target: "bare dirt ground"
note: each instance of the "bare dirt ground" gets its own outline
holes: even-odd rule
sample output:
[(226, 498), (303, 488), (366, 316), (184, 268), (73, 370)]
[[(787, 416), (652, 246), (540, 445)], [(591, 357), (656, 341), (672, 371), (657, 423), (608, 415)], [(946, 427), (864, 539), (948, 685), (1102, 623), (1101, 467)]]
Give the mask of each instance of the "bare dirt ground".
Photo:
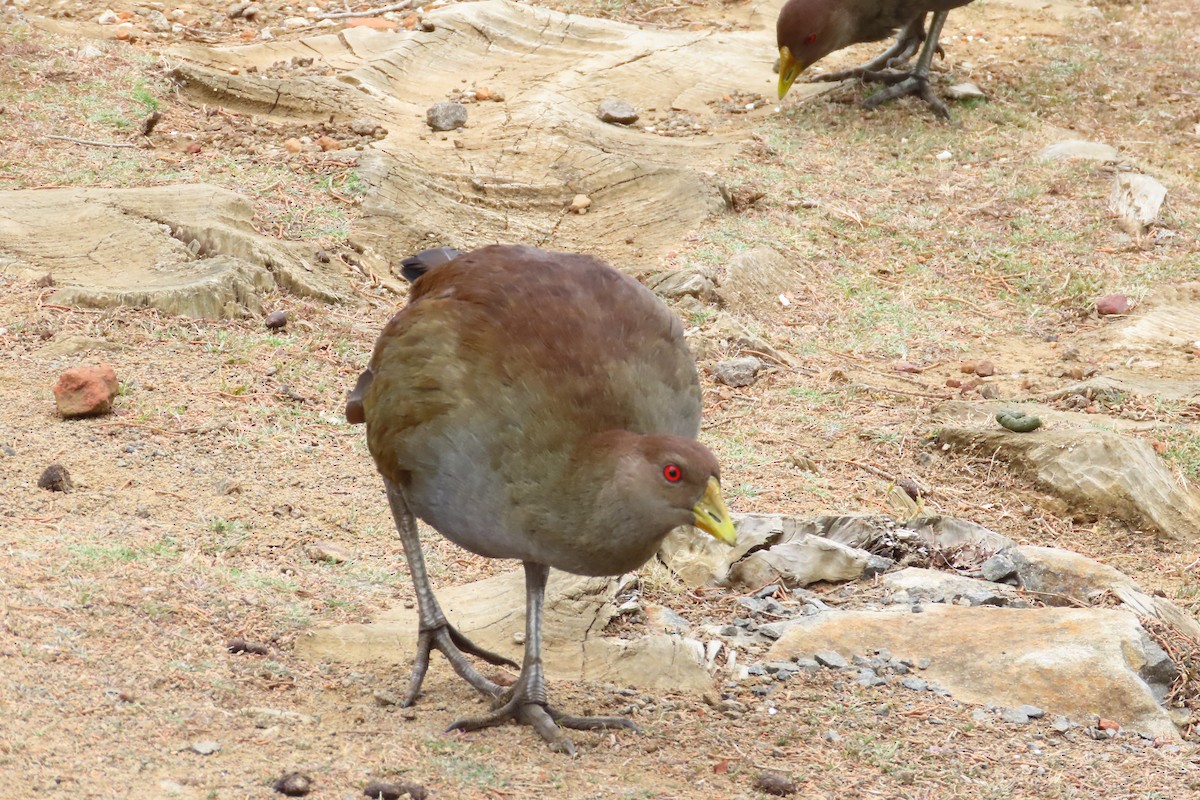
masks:
[[(267, 332), (259, 319), (202, 323), (131, 309), (100, 311), (49, 306), (45, 287), (0, 276), (0, 787), (3, 797), (268, 798), (277, 777), (294, 769), (313, 777), (315, 798), (355, 798), (370, 779), (409, 780), (444, 798), (751, 798), (765, 796), (754, 780), (767, 767), (791, 775), (802, 798), (1200, 798), (1200, 759), (1193, 745), (1166, 748), (1128, 736), (1105, 742), (1052, 732), (1045, 720), (1022, 727), (974, 722), (971, 707), (890, 687), (866, 689), (828, 674), (795, 678), (765, 701), (744, 687), (726, 689), (749, 710), (731, 720), (694, 695), (633, 693), (550, 680), (562, 707), (633, 715), (645, 733), (577, 734), (578, 760), (552, 754), (526, 729), (511, 727), (464, 736), (444, 732), (449, 720), (482, 707), (438, 660), (418, 706), (401, 710), (375, 697), (404, 687), (408, 669), (315, 664), (293, 656), (294, 638), (317, 624), (366, 621), (412, 592), (362, 432), (341, 420), (342, 405), (381, 325), (403, 300), (352, 269), (358, 305), (331, 307), (280, 293), (265, 306), (289, 311), (288, 328)], [(923, 415), (946, 397), (965, 357), (994, 360), (1001, 397), (1028, 398), (1065, 385), (1063, 352), (1106, 374), (1154, 374), (1200, 380), (1194, 352), (1152, 352), (1153, 366), (1112, 362), (1097, 334), (1110, 323), (1089, 312), (1096, 297), (1119, 290), (1139, 302), (1157, 287), (1200, 278), (1200, 13), (1190, 0), (1098, 7), (1063, 26), (1037, 11), (981, 1), (952, 15), (943, 41), (955, 79), (978, 82), (990, 101), (955, 105), (950, 127), (909, 101), (865, 114), (857, 87), (743, 116), (748, 142), (722, 173), (734, 207), (656, 258), (660, 267), (703, 266), (719, 273), (732, 252), (767, 243), (811, 267), (784, 306), (747, 321), (793, 358), (747, 389), (728, 389), (705, 376), (706, 440), (721, 456), (733, 510), (810, 514), (828, 510), (888, 512), (888, 477), (908, 477), (927, 487), (930, 510), (971, 519), (1022, 542), (1069, 547), (1117, 567), (1196, 614), (1200, 609), (1196, 545), (1162, 542), (1114, 521), (1067, 509), (982, 455), (941, 454)], [(295, 125), (208, 108), (175, 90), (162, 49), (182, 41), (244, 42), (306, 10), (267, 2), (254, 22), (228, 19), (224, 2), (110, 6), (138, 25), (132, 42), (106, 39), (116, 28), (91, 25), (102, 5), (36, 0), (0, 9), (0, 189), (216, 182), (252, 198), (260, 231), (342, 257), (364, 193), (353, 147), (371, 144), (342, 123)], [(1110, 174), (1094, 164), (1037, 163), (1032, 154), (1067, 134), (1121, 146), (1123, 157), (1159, 177), (1171, 189), (1161, 237), (1130, 238), (1105, 213)], [(113, 363), (123, 387), (113, 416), (65, 423), (56, 417), (50, 386), (64, 367), (101, 361)], [(1095, 411), (1157, 421), (1152, 436), (1182, 478), (1200, 477), (1200, 443), (1189, 404), (1134, 399)], [(586, 1), (561, 10), (664, 26), (736, 27), (745, 16), (739, 4)], [(698, 623), (733, 616), (733, 594), (689, 592), (656, 571), (643, 591)], [(429, 536), (425, 542), (436, 586), (463, 583), (503, 569)], [(154, 147), (113, 148), (47, 137), (128, 143), (153, 109), (162, 114)], [(35, 486), (42, 469), (56, 460), (70, 469), (77, 491), (53, 495)], [(349, 148), (287, 152), (283, 141), (328, 134)], [(351, 551), (347, 563), (313, 561), (305, 548), (323, 540)], [(702, 343), (714, 309), (692, 305), (680, 309)], [(266, 655), (229, 652), (236, 637), (266, 645)], [(184, 28), (149, 31), (155, 8)], [(700, 352), (705, 369), (726, 354), (719, 343)], [(869, 55), (867, 46), (830, 59), (830, 67)], [(217, 752), (195, 753), (196, 742), (218, 742)], [(898, 377), (899, 360), (924, 370)]]

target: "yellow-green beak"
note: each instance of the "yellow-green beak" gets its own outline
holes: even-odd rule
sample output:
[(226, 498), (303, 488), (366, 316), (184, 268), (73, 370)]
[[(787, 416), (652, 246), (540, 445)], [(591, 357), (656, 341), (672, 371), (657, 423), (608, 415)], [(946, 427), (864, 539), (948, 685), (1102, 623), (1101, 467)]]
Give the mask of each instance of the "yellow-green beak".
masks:
[(694, 525), (727, 545), (733, 545), (736, 540), (736, 531), (729, 512), (724, 502), (718, 480), (714, 477), (710, 477), (703, 498), (693, 507)]
[(788, 92), (795, 81), (808, 65), (797, 61), (793, 56), (789, 48), (785, 46), (780, 48), (779, 76), (778, 87), (778, 97), (782, 100)]

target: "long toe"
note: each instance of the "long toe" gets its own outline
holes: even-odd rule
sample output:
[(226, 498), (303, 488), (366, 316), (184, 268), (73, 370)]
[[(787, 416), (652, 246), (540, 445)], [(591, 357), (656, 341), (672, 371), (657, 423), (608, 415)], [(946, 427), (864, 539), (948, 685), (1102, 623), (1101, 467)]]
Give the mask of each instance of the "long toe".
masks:
[(576, 716), (562, 713), (551, 707), (545, 708), (552, 719), (559, 725), (566, 728), (577, 730), (626, 729), (639, 733), (641, 732), (637, 725), (630, 720), (622, 717), (608, 716)]
[(451, 625), (447, 624), (446, 627), (453, 643), (460, 651), (477, 657), (491, 664), (498, 666), (505, 666), (513, 668), (520, 668), (516, 662), (508, 658), (476, 645), (464, 635)]
[(491, 713), (483, 716), (457, 720), (450, 725), (448, 729), (468, 732), (501, 725), (511, 721), (532, 727), (556, 752), (562, 752), (574, 756), (576, 751), (573, 744), (562, 729), (583, 730), (624, 729), (641, 732), (632, 721), (621, 717), (599, 716), (577, 716), (562, 713), (551, 707), (514, 696)]
[(452, 723), (448, 729), (468, 732), (501, 725), (511, 721), (532, 727), (550, 746), (552, 750), (574, 756), (576, 752), (573, 744), (552, 717), (547, 708), (540, 704), (526, 701), (521, 697), (514, 696), (490, 714), (478, 717), (460, 719)]
[(431, 652), (436, 649), (445, 656), (457, 674), (483, 695), (493, 699), (500, 697), (504, 691), (502, 687), (480, 674), (464, 655), (463, 650), (498, 665), (517, 666), (514, 662), (477, 646), (448, 624), (422, 631), (418, 637), (417, 649), (408, 692), (400, 705), (411, 706), (418, 696), (428, 667)]
[(867, 98), (863, 103), (863, 107), (872, 109), (903, 96), (917, 96), (926, 102), (937, 116), (945, 120), (950, 120), (950, 115), (946, 106), (933, 92), (927, 79), (914, 74), (895, 83)]

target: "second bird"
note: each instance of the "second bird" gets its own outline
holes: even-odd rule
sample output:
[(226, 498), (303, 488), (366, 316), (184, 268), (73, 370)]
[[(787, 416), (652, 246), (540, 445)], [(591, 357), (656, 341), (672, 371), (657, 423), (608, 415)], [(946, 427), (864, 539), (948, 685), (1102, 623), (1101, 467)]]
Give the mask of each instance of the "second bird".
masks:
[[(788, 0), (781, 10), (777, 23), (777, 42), (780, 54), (779, 95), (781, 100), (803, 71), (825, 56), (854, 44), (881, 40), (898, 31), (895, 43), (877, 57), (858, 68), (820, 75), (815, 80), (834, 81), (856, 78), (864, 81), (890, 84), (887, 88), (868, 98), (864, 105), (871, 108), (904, 95), (919, 95), (940, 117), (949, 118), (947, 108), (928, 87), (929, 69), (934, 53), (940, 51), (938, 40), (949, 10), (966, 5), (972, 0)], [(920, 53), (916, 65), (910, 70), (892, 69), (906, 63), (919, 49)], [(927, 33), (924, 21), (931, 12), (933, 16)]]

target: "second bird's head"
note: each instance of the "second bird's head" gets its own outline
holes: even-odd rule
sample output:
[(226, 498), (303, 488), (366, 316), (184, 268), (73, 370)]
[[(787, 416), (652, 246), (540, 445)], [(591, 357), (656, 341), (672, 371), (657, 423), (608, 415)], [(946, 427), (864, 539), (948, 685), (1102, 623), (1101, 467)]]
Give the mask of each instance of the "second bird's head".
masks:
[(842, 6), (830, 0), (789, 0), (781, 9), (777, 22), (777, 41), (780, 56), (778, 94), (781, 100), (804, 70), (830, 53), (850, 43), (847, 38), (853, 22)]

